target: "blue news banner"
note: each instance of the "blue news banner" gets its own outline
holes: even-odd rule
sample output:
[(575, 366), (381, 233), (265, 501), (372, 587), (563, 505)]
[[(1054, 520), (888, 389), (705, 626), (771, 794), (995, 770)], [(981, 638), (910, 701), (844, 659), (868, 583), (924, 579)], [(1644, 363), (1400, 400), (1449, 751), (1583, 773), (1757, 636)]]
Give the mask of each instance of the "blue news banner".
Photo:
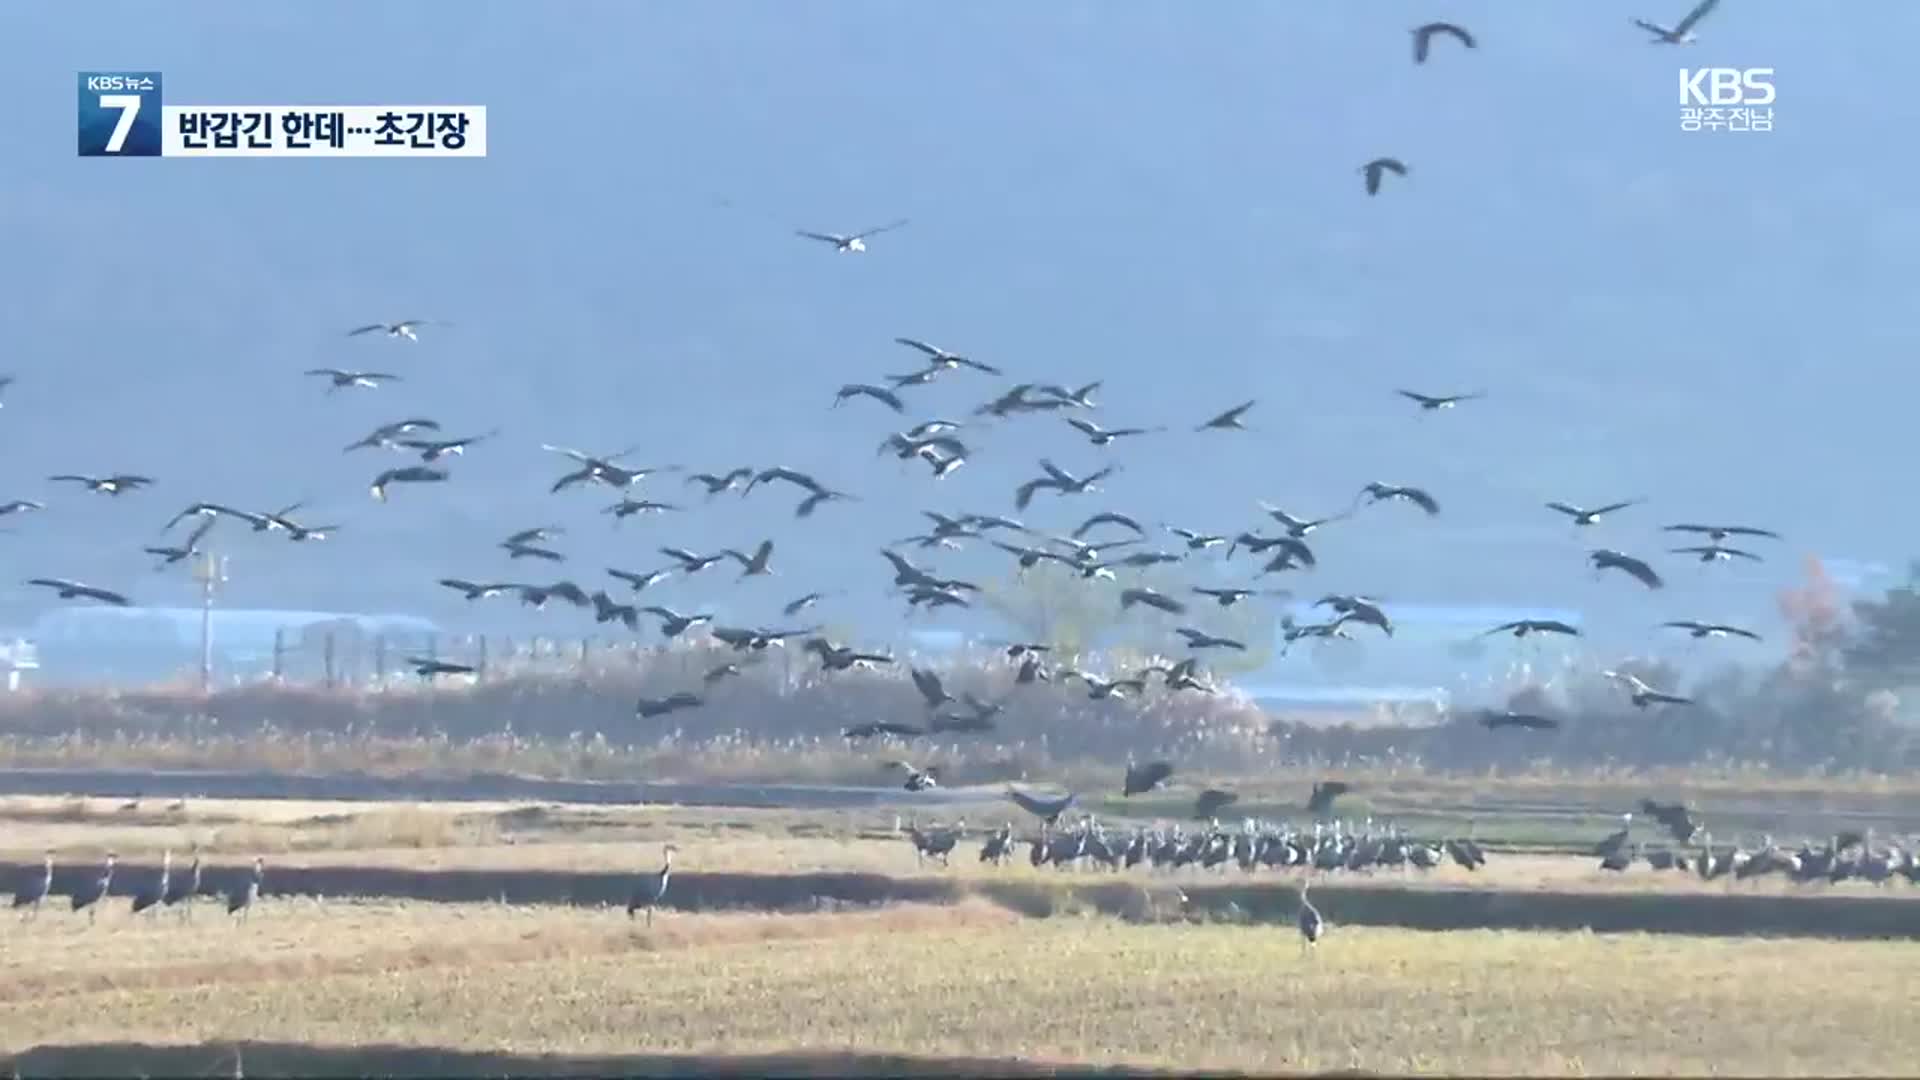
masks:
[(459, 105), (165, 105), (160, 72), (100, 71), (79, 73), (77, 128), (79, 156), (89, 157), (486, 157), (486, 107)]

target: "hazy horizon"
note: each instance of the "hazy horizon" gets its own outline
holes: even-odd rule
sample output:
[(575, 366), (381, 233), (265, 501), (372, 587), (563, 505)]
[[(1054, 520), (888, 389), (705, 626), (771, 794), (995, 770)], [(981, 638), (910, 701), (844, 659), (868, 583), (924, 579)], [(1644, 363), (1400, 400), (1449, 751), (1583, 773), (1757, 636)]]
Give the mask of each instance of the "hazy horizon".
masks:
[[(606, 581), (600, 568), (654, 569), (662, 544), (709, 551), (776, 540), (775, 577), (736, 585), (731, 567), (648, 590), (647, 600), (770, 622), (800, 592), (843, 590), (818, 615), (879, 642), (904, 625), (877, 548), (925, 527), (918, 511), (1014, 513), (1012, 492), (1044, 456), (1075, 472), (1120, 462), (1103, 495), (1037, 499), (1021, 519), (1063, 532), (1097, 509), (1224, 534), (1267, 524), (1257, 499), (1315, 516), (1345, 508), (1367, 480), (1420, 485), (1442, 502), (1438, 519), (1392, 503), (1316, 534), (1319, 570), (1264, 583), (1422, 603), (1570, 609), (1627, 633), (1671, 617), (1773, 622), (1777, 589), (1801, 580), (1807, 555), (1906, 567), (1920, 510), (1880, 494), (1919, 375), (1900, 363), (1914, 336), (1896, 315), (1920, 257), (1920, 201), (1896, 182), (1912, 102), (1871, 92), (1920, 24), (1920, 10), (1881, 2), (1842, 25), (1781, 3), (1725, 2), (1689, 48), (1652, 47), (1628, 18), (1677, 19), (1686, 3), (1273, 5), (978, 4), (956, 9), (850, 1), (830, 4), (365, 4), (40, 7), (14, 16), (0, 71), (15, 119), (0, 135), (0, 303), (13, 340), (0, 358), (0, 499), (42, 499), (48, 509), (5, 519), (0, 625), (24, 626), (57, 603), (23, 577), (76, 577), (163, 607), (195, 604), (195, 585), (140, 552), (172, 514), (202, 498), (262, 510), (305, 499), (302, 520), (343, 526), (323, 544), (293, 545), (222, 523), (212, 540), (232, 561), (226, 606), (419, 613), (454, 628), (522, 618), (556, 633), (592, 633), (590, 613), (475, 611), (433, 579)], [(483, 160), (92, 160), (73, 154), (73, 74), (113, 67), (163, 71), (168, 104), (437, 103), (487, 105), (491, 155)], [(635, 490), (690, 510), (609, 526), (610, 489), (546, 493), (568, 466), (544, 441), (701, 470), (789, 464), (859, 496), (796, 521), (790, 488), (712, 502), (665, 473)], [(1103, 426), (1168, 425), (1169, 431), (1098, 450), (1049, 414), (961, 433), (977, 453), (948, 479), (873, 452), (885, 434), (935, 416), (959, 419), (1015, 382), (1093, 382)], [(453, 481), (369, 500), (366, 483), (398, 455), (339, 449), (381, 421), (435, 416), (452, 436), (501, 431), (453, 463)], [(1775, 67), (1774, 132), (1681, 133), (1674, 78), (1680, 66)], [(1003, 380), (962, 369), (907, 392), (906, 416), (862, 399), (829, 410), (835, 388), (919, 366), (897, 336), (920, 337), (1005, 369)], [(1690, 519), (1776, 527), (1755, 566), (1691, 566), (1657, 526)], [(1586, 570), (1585, 550), (1601, 545), (1649, 557), (1670, 581), (1662, 594)], [(564, 523), (564, 565), (511, 563), (493, 545), (510, 530)], [(1481, 45), (1411, 64), (1407, 28), (1436, 17), (1470, 26)], [(45, 481), (66, 472), (147, 472), (155, 487), (111, 500)], [(397, 371), (403, 383), (330, 396), (300, 371), (322, 365)], [(953, 577), (1001, 580), (1010, 561), (991, 549), (911, 555)], [(794, 229), (848, 231), (909, 218), (858, 258), (794, 236)], [(353, 325), (412, 316), (448, 320), (413, 344), (343, 335)], [(1579, 536), (1543, 502), (1599, 503), (1647, 499)], [(1489, 394), (1448, 413), (1421, 416), (1399, 389)], [(1355, 169), (1382, 154), (1412, 166), (1369, 199)], [(1195, 423), (1250, 397), (1249, 432), (1193, 434)], [(914, 617), (914, 627), (993, 627), (982, 613)]]

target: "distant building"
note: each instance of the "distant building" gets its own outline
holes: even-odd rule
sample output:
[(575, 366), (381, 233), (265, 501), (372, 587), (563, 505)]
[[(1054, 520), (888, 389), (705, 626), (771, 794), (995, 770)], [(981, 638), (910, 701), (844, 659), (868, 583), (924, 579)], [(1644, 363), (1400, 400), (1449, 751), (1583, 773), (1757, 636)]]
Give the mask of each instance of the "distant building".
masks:
[(23, 674), (38, 669), (39, 665), (37, 651), (33, 644), (23, 639), (16, 639), (9, 641), (0, 641), (0, 677), (7, 692), (20, 690)]
[[(196, 608), (70, 606), (47, 612), (31, 627), (30, 635), (40, 668), (40, 680), (53, 684), (99, 683), (136, 684), (175, 678), (199, 671), (202, 611)], [(278, 649), (311, 651), (330, 633), (342, 651), (358, 649), (363, 641), (383, 637), (395, 651), (427, 647), (441, 630), (432, 620), (408, 615), (379, 615), (289, 610), (214, 609), (210, 624), (214, 671), (221, 680), (271, 673)]]

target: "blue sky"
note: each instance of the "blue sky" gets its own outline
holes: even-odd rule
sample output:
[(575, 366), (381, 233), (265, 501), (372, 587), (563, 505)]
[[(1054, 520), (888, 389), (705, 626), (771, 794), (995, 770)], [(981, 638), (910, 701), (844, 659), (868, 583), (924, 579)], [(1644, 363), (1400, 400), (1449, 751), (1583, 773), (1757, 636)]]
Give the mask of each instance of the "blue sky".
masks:
[[(917, 509), (1011, 511), (1011, 491), (1044, 455), (1075, 471), (1121, 460), (1107, 494), (1038, 503), (1029, 520), (1058, 527), (1106, 507), (1216, 532), (1258, 525), (1257, 499), (1324, 514), (1372, 478), (1427, 486), (1446, 507), (1438, 520), (1388, 506), (1325, 533), (1320, 572), (1299, 584), (1429, 602), (1569, 607), (1628, 626), (1684, 616), (1762, 618), (1808, 552), (1905, 565), (1920, 510), (1877, 494), (1907, 467), (1915, 337), (1908, 294), (1920, 268), (1920, 190), (1904, 180), (1918, 108), (1897, 84), (1920, 9), (1890, 0), (1849, 6), (1844, 25), (1784, 0), (1727, 0), (1686, 50), (1647, 45), (1628, 18), (1678, 19), (1685, 3), (891, 3), (44, 4), (12, 12), (0, 48), (0, 315), (9, 333), (0, 368), (19, 377), (0, 413), (0, 498), (46, 498), (49, 510), (0, 537), (6, 576), (72, 575), (168, 604), (190, 601), (191, 583), (153, 574), (138, 549), (179, 506), (202, 497), (267, 507), (302, 498), (344, 531), (319, 549), (232, 537), (233, 604), (469, 614), (433, 577), (521, 577), (491, 545), (513, 527), (567, 523), (571, 575), (657, 565), (659, 544), (706, 548), (776, 539), (779, 578), (732, 588), (731, 576), (662, 590), (677, 607), (718, 601), (749, 619), (810, 588), (846, 589), (832, 617), (883, 639), (899, 624), (874, 547), (915, 530)], [(79, 160), (73, 148), (73, 74), (116, 67), (163, 71), (170, 104), (473, 103), (490, 109), (487, 160)], [(913, 367), (895, 335), (922, 336), (1036, 381), (1105, 381), (1098, 420), (1174, 429), (1118, 451), (1097, 451), (1049, 416), (973, 433), (977, 457), (940, 485), (871, 449), (898, 419), (869, 401), (827, 410), (835, 386)], [(548, 440), (703, 469), (789, 463), (863, 496), (796, 523), (783, 494), (608, 530), (595, 495), (544, 493), (565, 462), (536, 448)], [(1753, 521), (1789, 534), (1760, 567), (1699, 571), (1660, 555), (1674, 585), (1655, 602), (1629, 582), (1588, 578), (1582, 541), (1540, 505), (1551, 498), (1589, 504), (1647, 498), (1587, 539), (1650, 555), (1669, 545), (1652, 527), (1687, 518)], [(420, 411), (460, 433), (503, 430), (457, 465), (454, 483), (372, 504), (364, 484), (386, 460), (337, 450), (377, 422)], [(1746, 135), (1680, 133), (1676, 89), (1680, 65), (1775, 67), (1776, 131)], [(963, 414), (1007, 383), (964, 371), (914, 394), (908, 421)], [(115, 504), (47, 488), (48, 472), (151, 471), (161, 485)], [(406, 383), (329, 400), (297, 372), (317, 364), (395, 369)], [(1437, 16), (1472, 27), (1482, 47), (1411, 64), (1407, 29)], [(899, 217), (913, 223), (851, 259), (793, 237), (792, 229), (850, 230)], [(455, 324), (415, 346), (341, 336), (360, 322), (417, 315)], [(1453, 414), (1419, 417), (1391, 393), (1395, 387), (1490, 394)], [(1369, 200), (1354, 169), (1382, 153), (1404, 158), (1413, 175)], [(1191, 435), (1193, 423), (1253, 397), (1248, 433)], [(960, 577), (998, 577), (1000, 559), (983, 551), (934, 560)], [(28, 622), (46, 598), (0, 586), (0, 623)], [(653, 494), (697, 503), (669, 476)]]

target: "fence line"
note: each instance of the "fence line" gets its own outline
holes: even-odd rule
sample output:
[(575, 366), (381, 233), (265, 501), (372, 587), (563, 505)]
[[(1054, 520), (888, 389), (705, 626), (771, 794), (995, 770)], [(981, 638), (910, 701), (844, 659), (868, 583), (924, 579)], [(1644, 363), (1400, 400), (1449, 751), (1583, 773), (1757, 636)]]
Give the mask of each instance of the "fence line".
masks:
[[(562, 677), (592, 668), (653, 666), (695, 680), (723, 657), (737, 657), (732, 650), (704, 638), (663, 643), (603, 635), (409, 634), (364, 634), (330, 628), (322, 632), (292, 627), (275, 630), (270, 652), (252, 654), (214, 651), (213, 672), (215, 687), (267, 682), (331, 688), (378, 687), (419, 678), (412, 661), (427, 660), (471, 666), (474, 673), (437, 675), (434, 680), (453, 685), (535, 675)], [(96, 661), (68, 646), (63, 659), (41, 668), (23, 667), (21, 685), (103, 686), (132, 687), (198, 676), (198, 648), (170, 649), (129, 660), (111, 645), (103, 644)], [(787, 688), (804, 669), (791, 646), (768, 649), (767, 665)]]

